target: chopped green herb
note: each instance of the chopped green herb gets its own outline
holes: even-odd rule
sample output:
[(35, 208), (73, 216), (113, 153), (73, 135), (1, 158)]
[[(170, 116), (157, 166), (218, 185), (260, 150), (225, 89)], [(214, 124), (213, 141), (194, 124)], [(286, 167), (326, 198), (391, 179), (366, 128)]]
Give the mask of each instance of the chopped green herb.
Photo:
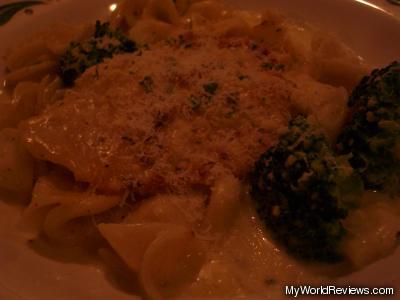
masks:
[(145, 50), (150, 50), (150, 46), (148, 44), (144, 44), (140, 47)]
[(183, 35), (179, 35), (178, 37), (179, 41), (179, 46), (185, 48), (191, 48), (192, 46), (192, 45), (191, 41), (186, 40), (184, 36)]
[(144, 77), (143, 80), (139, 81), (140, 86), (141, 86), (146, 93), (149, 93), (153, 91), (154, 86), (154, 82), (152, 78), (152, 77), (147, 75), (147, 76)]
[(279, 63), (280, 64), (272, 63), (264, 63), (260, 66), (263, 68), (269, 70), (283, 71), (285, 67), (283, 64)]
[(216, 92), (219, 86), (218, 87), (218, 83), (214, 82), (210, 83), (203, 85), (203, 88), (206, 93), (213, 95), (215, 95)]
[(201, 100), (197, 97), (193, 95), (192, 94), (189, 98), (191, 105), (192, 109), (195, 110), (199, 109), (201, 105)]
[(274, 68), (274, 64), (272, 63), (264, 63), (260, 66), (265, 69), (272, 70)]
[(236, 107), (238, 103), (239, 98), (239, 94), (237, 93), (230, 93), (227, 97), (226, 99), (227, 103), (230, 107)]
[(234, 117), (237, 110), (238, 103), (239, 97), (238, 93), (232, 93), (227, 96), (226, 101), (230, 109), (225, 115), (226, 118), (232, 118)]
[(255, 50), (259, 47), (258, 46), (256, 43), (252, 43), (250, 47), (250, 49), (254, 51)]
[(225, 116), (225, 117), (230, 119), (234, 117), (235, 115), (235, 111), (230, 111), (226, 113)]
[(166, 39), (165, 42), (167, 45), (171, 46), (176, 45), (177, 41), (175, 38), (171, 37), (170, 37)]
[(128, 136), (122, 136), (121, 139), (129, 144), (133, 145), (134, 144), (135, 144), (134, 140), (132, 140), (134, 139)]
[(178, 35), (178, 38), (170, 37), (166, 39), (165, 38), (165, 43), (170, 46), (178, 46), (184, 48), (190, 48), (192, 47), (192, 43), (190, 39), (185, 37), (184, 35)]

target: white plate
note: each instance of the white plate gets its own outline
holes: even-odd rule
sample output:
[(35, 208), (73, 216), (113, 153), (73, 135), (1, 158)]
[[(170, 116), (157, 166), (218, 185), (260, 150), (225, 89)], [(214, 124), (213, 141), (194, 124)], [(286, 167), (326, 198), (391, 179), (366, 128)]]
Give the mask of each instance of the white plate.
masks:
[[(122, 300), (135, 298), (113, 287), (101, 271), (95, 268), (76, 264), (58, 262), (35, 254), (26, 244), (27, 236), (17, 228), (19, 209), (0, 201), (0, 300), (34, 300), (105, 299)], [(394, 8), (393, 13), (375, 8), (360, 0), (245, 0), (230, 0), (229, 2), (241, 8), (256, 10), (260, 12), (266, 8), (276, 8), (295, 18), (315, 24), (322, 29), (336, 34), (370, 64), (374, 66), (381, 66), (400, 58), (400, 18), (400, 9)], [(114, 2), (110, 0), (63, 0), (52, 4), (34, 8), (34, 14), (30, 16), (20, 13), (6, 25), (0, 28), (0, 55), (10, 46), (31, 33), (56, 21), (80, 22), (98, 18), (109, 13), (109, 5)], [(400, 292), (400, 249), (391, 256), (375, 263), (362, 271), (340, 280), (343, 285), (392, 286), (398, 289), (396, 299)], [(0, 71), (2, 65), (0, 59)]]

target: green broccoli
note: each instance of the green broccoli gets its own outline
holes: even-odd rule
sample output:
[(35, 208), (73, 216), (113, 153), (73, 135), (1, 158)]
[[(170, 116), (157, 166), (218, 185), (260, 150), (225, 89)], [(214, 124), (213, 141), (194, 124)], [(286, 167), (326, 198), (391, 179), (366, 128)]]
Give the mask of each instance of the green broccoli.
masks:
[(348, 106), (352, 108), (350, 120), (345, 126), (338, 138), (337, 149), (338, 154), (351, 154), (350, 163), (360, 174), (367, 189), (371, 189), (386, 192), (392, 195), (398, 194), (400, 190), (400, 62), (394, 62), (385, 68), (373, 70), (370, 76), (364, 77), (352, 93), (349, 99)]
[(298, 116), (290, 122), (288, 132), (280, 138), (279, 142), (260, 157), (250, 175), (251, 195), (255, 202), (257, 211), (260, 218), (271, 231), (276, 240), (284, 245), (290, 253), (302, 259), (326, 262), (336, 262), (342, 259), (342, 254), (339, 245), (346, 232), (342, 222), (351, 207), (355, 206), (363, 190), (362, 181), (349, 164), (346, 157), (337, 157), (329, 146), (325, 136), (307, 122), (306, 117)]
[(127, 37), (119, 30), (112, 30), (109, 23), (101, 23), (100, 21), (96, 21), (94, 33), (92, 37), (82, 42), (71, 42), (66, 52), (60, 59), (58, 72), (65, 85), (69, 86), (73, 85), (75, 80), (88, 68), (102, 62), (107, 58), (111, 58), (116, 54), (128, 52), (133, 52), (137, 50), (136, 44)]

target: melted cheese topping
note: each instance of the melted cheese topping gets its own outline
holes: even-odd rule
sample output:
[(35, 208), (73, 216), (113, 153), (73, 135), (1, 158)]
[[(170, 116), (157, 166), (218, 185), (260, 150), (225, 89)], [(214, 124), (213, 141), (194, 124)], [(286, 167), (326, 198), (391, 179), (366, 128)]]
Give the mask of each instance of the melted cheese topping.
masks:
[(261, 67), (269, 58), (259, 52), (250, 49), (249, 42), (246, 38), (224, 39), (211, 38), (201, 39), (191, 38), (189, 48), (162, 42), (138, 53), (119, 56), (87, 71), (78, 81), (76, 87), (67, 92), (63, 100), (21, 126), (24, 140), (27, 147), (36, 157), (63, 165), (73, 172), (77, 180), (88, 182), (102, 190), (115, 191), (129, 187), (142, 194), (154, 193), (169, 190), (179, 191), (196, 186), (211, 186), (217, 177), (231, 172), (241, 179), (246, 175), (254, 162), (281, 134), (291, 116), (291, 96), (298, 87), (280, 71)]

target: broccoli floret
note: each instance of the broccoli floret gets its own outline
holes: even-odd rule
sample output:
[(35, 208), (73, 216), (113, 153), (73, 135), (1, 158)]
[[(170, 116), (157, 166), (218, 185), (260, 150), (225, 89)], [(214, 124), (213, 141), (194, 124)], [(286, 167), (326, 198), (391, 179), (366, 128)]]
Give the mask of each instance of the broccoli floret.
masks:
[(352, 93), (349, 99), (348, 105), (351, 109), (351, 116), (349, 121), (338, 138), (337, 147), (338, 154), (351, 154), (350, 164), (361, 174), (366, 188), (386, 192), (393, 195), (399, 193), (400, 179), (400, 62), (394, 62), (383, 69), (377, 69), (372, 72), (370, 76), (364, 77)]
[(100, 21), (96, 21), (94, 33), (92, 37), (82, 42), (71, 42), (65, 54), (61, 58), (59, 62), (59, 74), (65, 85), (69, 86), (73, 85), (75, 80), (88, 68), (102, 62), (107, 58), (112, 58), (114, 55), (127, 52), (133, 52), (137, 50), (136, 44), (122, 33), (120, 30), (112, 30), (109, 23), (101, 23)]
[(362, 181), (348, 163), (346, 157), (337, 157), (329, 146), (326, 137), (307, 122), (306, 117), (299, 116), (290, 122), (288, 132), (280, 138), (279, 142), (260, 157), (256, 164), (250, 176), (251, 194), (255, 202), (257, 211), (260, 218), (271, 231), (276, 240), (284, 245), (290, 253), (302, 259), (326, 262), (336, 262), (342, 259), (342, 254), (339, 245), (346, 232), (342, 222), (351, 207), (355, 205), (363, 190)]

